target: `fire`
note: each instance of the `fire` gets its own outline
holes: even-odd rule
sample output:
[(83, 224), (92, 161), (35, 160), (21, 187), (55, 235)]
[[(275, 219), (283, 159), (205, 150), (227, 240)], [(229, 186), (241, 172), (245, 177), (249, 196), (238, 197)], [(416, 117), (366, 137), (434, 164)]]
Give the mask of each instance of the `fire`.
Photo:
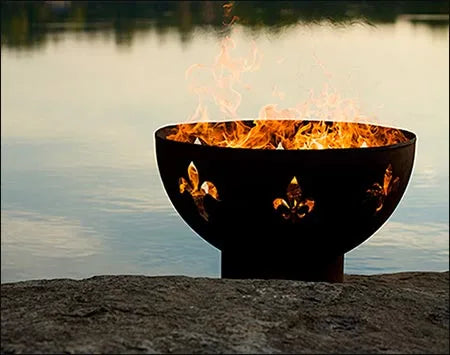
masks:
[(306, 149), (322, 149), (355, 148), (376, 147), (396, 144), (408, 141), (403, 133), (398, 129), (362, 123), (346, 122), (318, 121), (286, 120), (255, 120), (253, 121), (206, 122), (199, 122), (191, 124), (179, 124), (167, 135), (167, 139), (183, 142), (199, 142), (203, 145), (211, 146), (235, 148), (262, 149), (283, 149), (287, 150)]
[[(243, 81), (244, 74), (256, 71), (261, 66), (262, 56), (254, 42), (247, 57), (238, 57), (232, 56), (237, 44), (227, 35), (221, 42), (219, 53), (212, 64), (193, 64), (187, 70), (185, 76), (189, 83), (189, 89), (198, 97), (198, 105), (190, 120), (192, 124), (179, 124), (165, 137), (170, 140), (222, 147), (257, 149), (283, 149), (287, 150), (308, 149), (362, 148), (391, 145), (408, 141), (403, 133), (397, 129), (356, 122), (367, 121), (359, 112), (358, 106), (351, 100), (341, 98), (336, 91), (330, 90), (327, 84), (317, 96), (312, 90), (308, 99), (294, 107), (281, 109), (275, 104), (269, 104), (262, 107), (255, 121), (240, 121), (237, 112), (242, 100), (241, 88), (250, 89), (250, 86)], [(213, 102), (225, 118), (234, 122), (209, 122), (207, 106), (208, 100)], [(232, 17), (233, 1), (223, 5), (225, 18), (230, 20), (224, 26), (231, 28), (237, 17)], [(281, 100), (287, 95), (275, 85), (271, 95)], [(199, 80), (206, 75), (212, 80), (206, 83)], [(280, 58), (275, 63), (280, 64), (285, 58)], [(316, 58), (323, 69), (324, 65)], [(331, 76), (324, 69), (326, 75)]]
[(192, 197), (198, 209), (199, 213), (201, 217), (208, 221), (209, 216), (205, 209), (204, 204), (204, 199), (206, 195), (209, 195), (216, 200), (219, 200), (219, 196), (218, 191), (214, 184), (209, 181), (204, 181), (202, 185), (199, 188), (199, 182), (200, 182), (198, 170), (197, 169), (193, 162), (191, 162), (188, 167), (188, 172), (189, 182), (183, 177), (179, 178), (179, 190), (181, 194), (188, 192)]

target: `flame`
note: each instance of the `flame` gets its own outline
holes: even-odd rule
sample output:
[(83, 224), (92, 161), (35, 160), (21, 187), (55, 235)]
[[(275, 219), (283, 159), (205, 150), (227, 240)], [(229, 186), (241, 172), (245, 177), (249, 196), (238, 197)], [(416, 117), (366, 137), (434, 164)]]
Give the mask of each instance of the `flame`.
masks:
[(392, 166), (393, 165), (389, 164), (385, 171), (383, 182), (383, 185), (377, 182), (372, 185), (372, 187), (367, 190), (368, 195), (375, 199), (377, 204), (376, 208), (375, 213), (379, 212), (383, 207), (386, 199), (388, 195), (398, 187), (399, 176), (392, 180), (393, 174)]
[(322, 149), (355, 148), (376, 147), (396, 144), (407, 141), (405, 135), (398, 129), (362, 123), (346, 122), (318, 121), (283, 120), (269, 120), (218, 122), (199, 122), (192, 124), (179, 124), (167, 135), (167, 139), (183, 142), (193, 142), (198, 139), (202, 145), (236, 148), (263, 149), (283, 149), (287, 150), (306, 149)]
[[(286, 150), (309, 149), (359, 148), (386, 146), (408, 141), (401, 130), (358, 122), (368, 121), (359, 111), (359, 107), (352, 100), (343, 98), (326, 84), (318, 96), (311, 90), (309, 98), (294, 107), (288, 108), (278, 108), (277, 104), (267, 104), (260, 109), (257, 119), (252, 122), (239, 120), (238, 109), (243, 99), (238, 86), (250, 90), (250, 86), (243, 81), (244, 74), (258, 70), (262, 61), (262, 55), (253, 41), (247, 57), (237, 57), (233, 55), (236, 45), (229, 35), (221, 41), (220, 51), (212, 64), (193, 64), (186, 71), (185, 76), (189, 83), (189, 89), (198, 97), (198, 105), (190, 119), (193, 124), (180, 124), (170, 131), (166, 138), (175, 141), (222, 147), (260, 149), (282, 149)], [(234, 122), (209, 122), (207, 105), (208, 100), (213, 102), (225, 117)], [(231, 19), (234, 2), (223, 4), (224, 18)], [(272, 88), (272, 96), (280, 100), (285, 99), (285, 94), (275, 84)], [(315, 60), (327, 77), (332, 77), (321, 61), (314, 55)], [(213, 80), (205, 83), (200, 81), (205, 75)], [(236, 19), (234, 16), (225, 26), (231, 27)], [(285, 58), (279, 58), (276, 62), (281, 65)]]
[[(165, 137), (171, 140), (223, 147), (259, 149), (283, 149), (288, 150), (309, 149), (358, 148), (384, 146), (408, 141), (403, 133), (397, 129), (356, 122), (367, 120), (359, 111), (359, 107), (351, 100), (343, 98), (326, 84), (317, 96), (312, 90), (307, 100), (291, 108), (278, 108), (278, 104), (267, 104), (259, 110), (258, 118), (252, 122), (239, 121), (238, 109), (243, 98), (237, 87), (249, 88), (243, 80), (244, 73), (257, 71), (263, 59), (254, 42), (248, 57), (234, 57), (233, 52), (237, 44), (228, 36), (221, 41), (220, 51), (213, 64), (208, 65), (200, 64), (191, 65), (186, 71), (185, 77), (189, 82), (189, 88), (198, 98), (198, 105), (190, 120), (194, 124), (179, 124)], [(225, 117), (231, 118), (234, 122), (210, 122), (206, 102), (211, 98)], [(198, 77), (205, 73), (213, 78), (212, 83), (200, 83)], [(273, 96), (284, 99), (285, 95), (275, 84), (272, 91)]]
[[(188, 89), (197, 96), (198, 100), (197, 108), (191, 118), (191, 121), (208, 121), (207, 104), (207, 100), (212, 100), (224, 116), (234, 118), (238, 117), (237, 111), (241, 103), (242, 96), (235, 86), (239, 85), (243, 88), (249, 88), (249, 85), (243, 82), (242, 77), (244, 73), (256, 71), (259, 67), (262, 60), (262, 56), (253, 41), (250, 51), (246, 57), (235, 57), (231, 54), (236, 47), (236, 43), (228, 36), (222, 40), (219, 53), (212, 64), (193, 64), (185, 71), (185, 79), (188, 80)], [(205, 83), (200, 80), (205, 77), (213, 79)]]
[[(234, 2), (229, 2), (223, 5), (224, 13), (224, 18), (228, 18), (232, 16), (231, 15), (234, 5)], [(226, 23), (224, 20), (223, 25), (226, 26), (232, 26), (235, 22), (239, 20), (239, 17), (235, 15), (234, 15), (229, 23)]]
[(285, 96), (285, 93), (283, 91), (279, 90), (279, 89), (277, 85), (276, 84), (273, 88), (272, 92), (272, 96), (279, 98), (280, 100), (284, 100)]
[(276, 198), (273, 202), (273, 209), (281, 211), (281, 216), (286, 220), (290, 220), (293, 222), (297, 222), (308, 214), (312, 211), (315, 205), (315, 201), (310, 199), (302, 199), (302, 191), (299, 185), (295, 175), (288, 186), (286, 195), (287, 197), (287, 201), (282, 198)]
[(198, 170), (197, 169), (193, 162), (191, 162), (188, 167), (188, 172), (189, 182), (183, 177), (179, 177), (179, 190), (181, 194), (188, 192), (192, 197), (198, 209), (200, 216), (208, 222), (209, 216), (205, 209), (204, 204), (204, 199), (206, 195), (210, 195), (214, 199), (219, 201), (219, 197), (218, 190), (212, 182), (207, 181), (203, 182), (199, 189), (199, 182), (200, 182)]

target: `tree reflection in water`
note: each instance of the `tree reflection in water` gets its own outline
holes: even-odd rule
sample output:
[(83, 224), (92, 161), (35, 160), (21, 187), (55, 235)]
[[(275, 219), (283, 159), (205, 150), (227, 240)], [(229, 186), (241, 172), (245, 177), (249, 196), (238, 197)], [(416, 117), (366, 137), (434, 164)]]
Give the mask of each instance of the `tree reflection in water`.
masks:
[[(1, 21), (2, 45), (8, 48), (33, 50), (44, 47), (48, 41), (58, 41), (65, 32), (80, 32), (96, 38), (100, 36), (108, 38), (113, 34), (116, 44), (125, 48), (131, 45), (135, 36), (147, 32), (155, 32), (162, 40), (169, 31), (178, 31), (180, 40), (184, 43), (189, 43), (196, 29), (212, 31), (221, 37), (227, 33), (223, 25), (223, 2), (219, 1), (44, 1), (40, 2), (28, 1), (1, 1)], [(368, 24), (393, 23), (403, 14), (433, 14), (442, 15), (437, 22), (428, 17), (423, 21), (412, 16), (410, 21), (414, 23), (421, 22), (433, 29), (447, 31), (449, 1), (434, 1), (307, 1), (294, 2), (288, 1), (235, 1), (233, 11), (240, 19), (239, 23), (254, 32), (269, 31), (273, 33), (281, 32), (285, 27), (301, 23), (311, 23), (327, 21), (337, 25), (359, 22)]]

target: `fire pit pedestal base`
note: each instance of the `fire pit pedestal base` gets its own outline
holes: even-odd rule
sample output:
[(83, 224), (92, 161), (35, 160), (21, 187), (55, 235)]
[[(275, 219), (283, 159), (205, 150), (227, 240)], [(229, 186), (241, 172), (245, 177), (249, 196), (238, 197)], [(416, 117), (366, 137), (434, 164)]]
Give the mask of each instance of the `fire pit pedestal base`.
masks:
[(279, 279), (326, 282), (338, 283), (343, 281), (344, 259), (344, 254), (337, 257), (329, 257), (305, 258), (299, 255), (296, 259), (287, 257), (283, 258), (267, 257), (254, 257), (249, 258), (247, 254), (243, 255), (235, 252), (226, 252), (222, 251), (221, 264), (221, 272), (222, 278), (239, 279)]

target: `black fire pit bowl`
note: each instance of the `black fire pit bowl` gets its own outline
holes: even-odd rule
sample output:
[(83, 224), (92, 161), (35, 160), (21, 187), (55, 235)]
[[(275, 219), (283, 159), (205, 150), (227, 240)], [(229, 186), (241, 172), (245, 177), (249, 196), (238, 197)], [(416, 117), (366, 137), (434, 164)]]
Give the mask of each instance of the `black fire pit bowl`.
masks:
[[(314, 150), (271, 150), (226, 148), (179, 142), (166, 139), (167, 134), (176, 126), (167, 126), (155, 131), (157, 161), (161, 178), (167, 193), (176, 210), (190, 227), (208, 242), (222, 251), (222, 278), (271, 278), (316, 281), (341, 282), (343, 278), (343, 255), (363, 242), (382, 226), (397, 206), (407, 186), (413, 167), (416, 137), (413, 133), (401, 130), (409, 141), (382, 147)], [(199, 181), (189, 175), (188, 170), (197, 172)]]

